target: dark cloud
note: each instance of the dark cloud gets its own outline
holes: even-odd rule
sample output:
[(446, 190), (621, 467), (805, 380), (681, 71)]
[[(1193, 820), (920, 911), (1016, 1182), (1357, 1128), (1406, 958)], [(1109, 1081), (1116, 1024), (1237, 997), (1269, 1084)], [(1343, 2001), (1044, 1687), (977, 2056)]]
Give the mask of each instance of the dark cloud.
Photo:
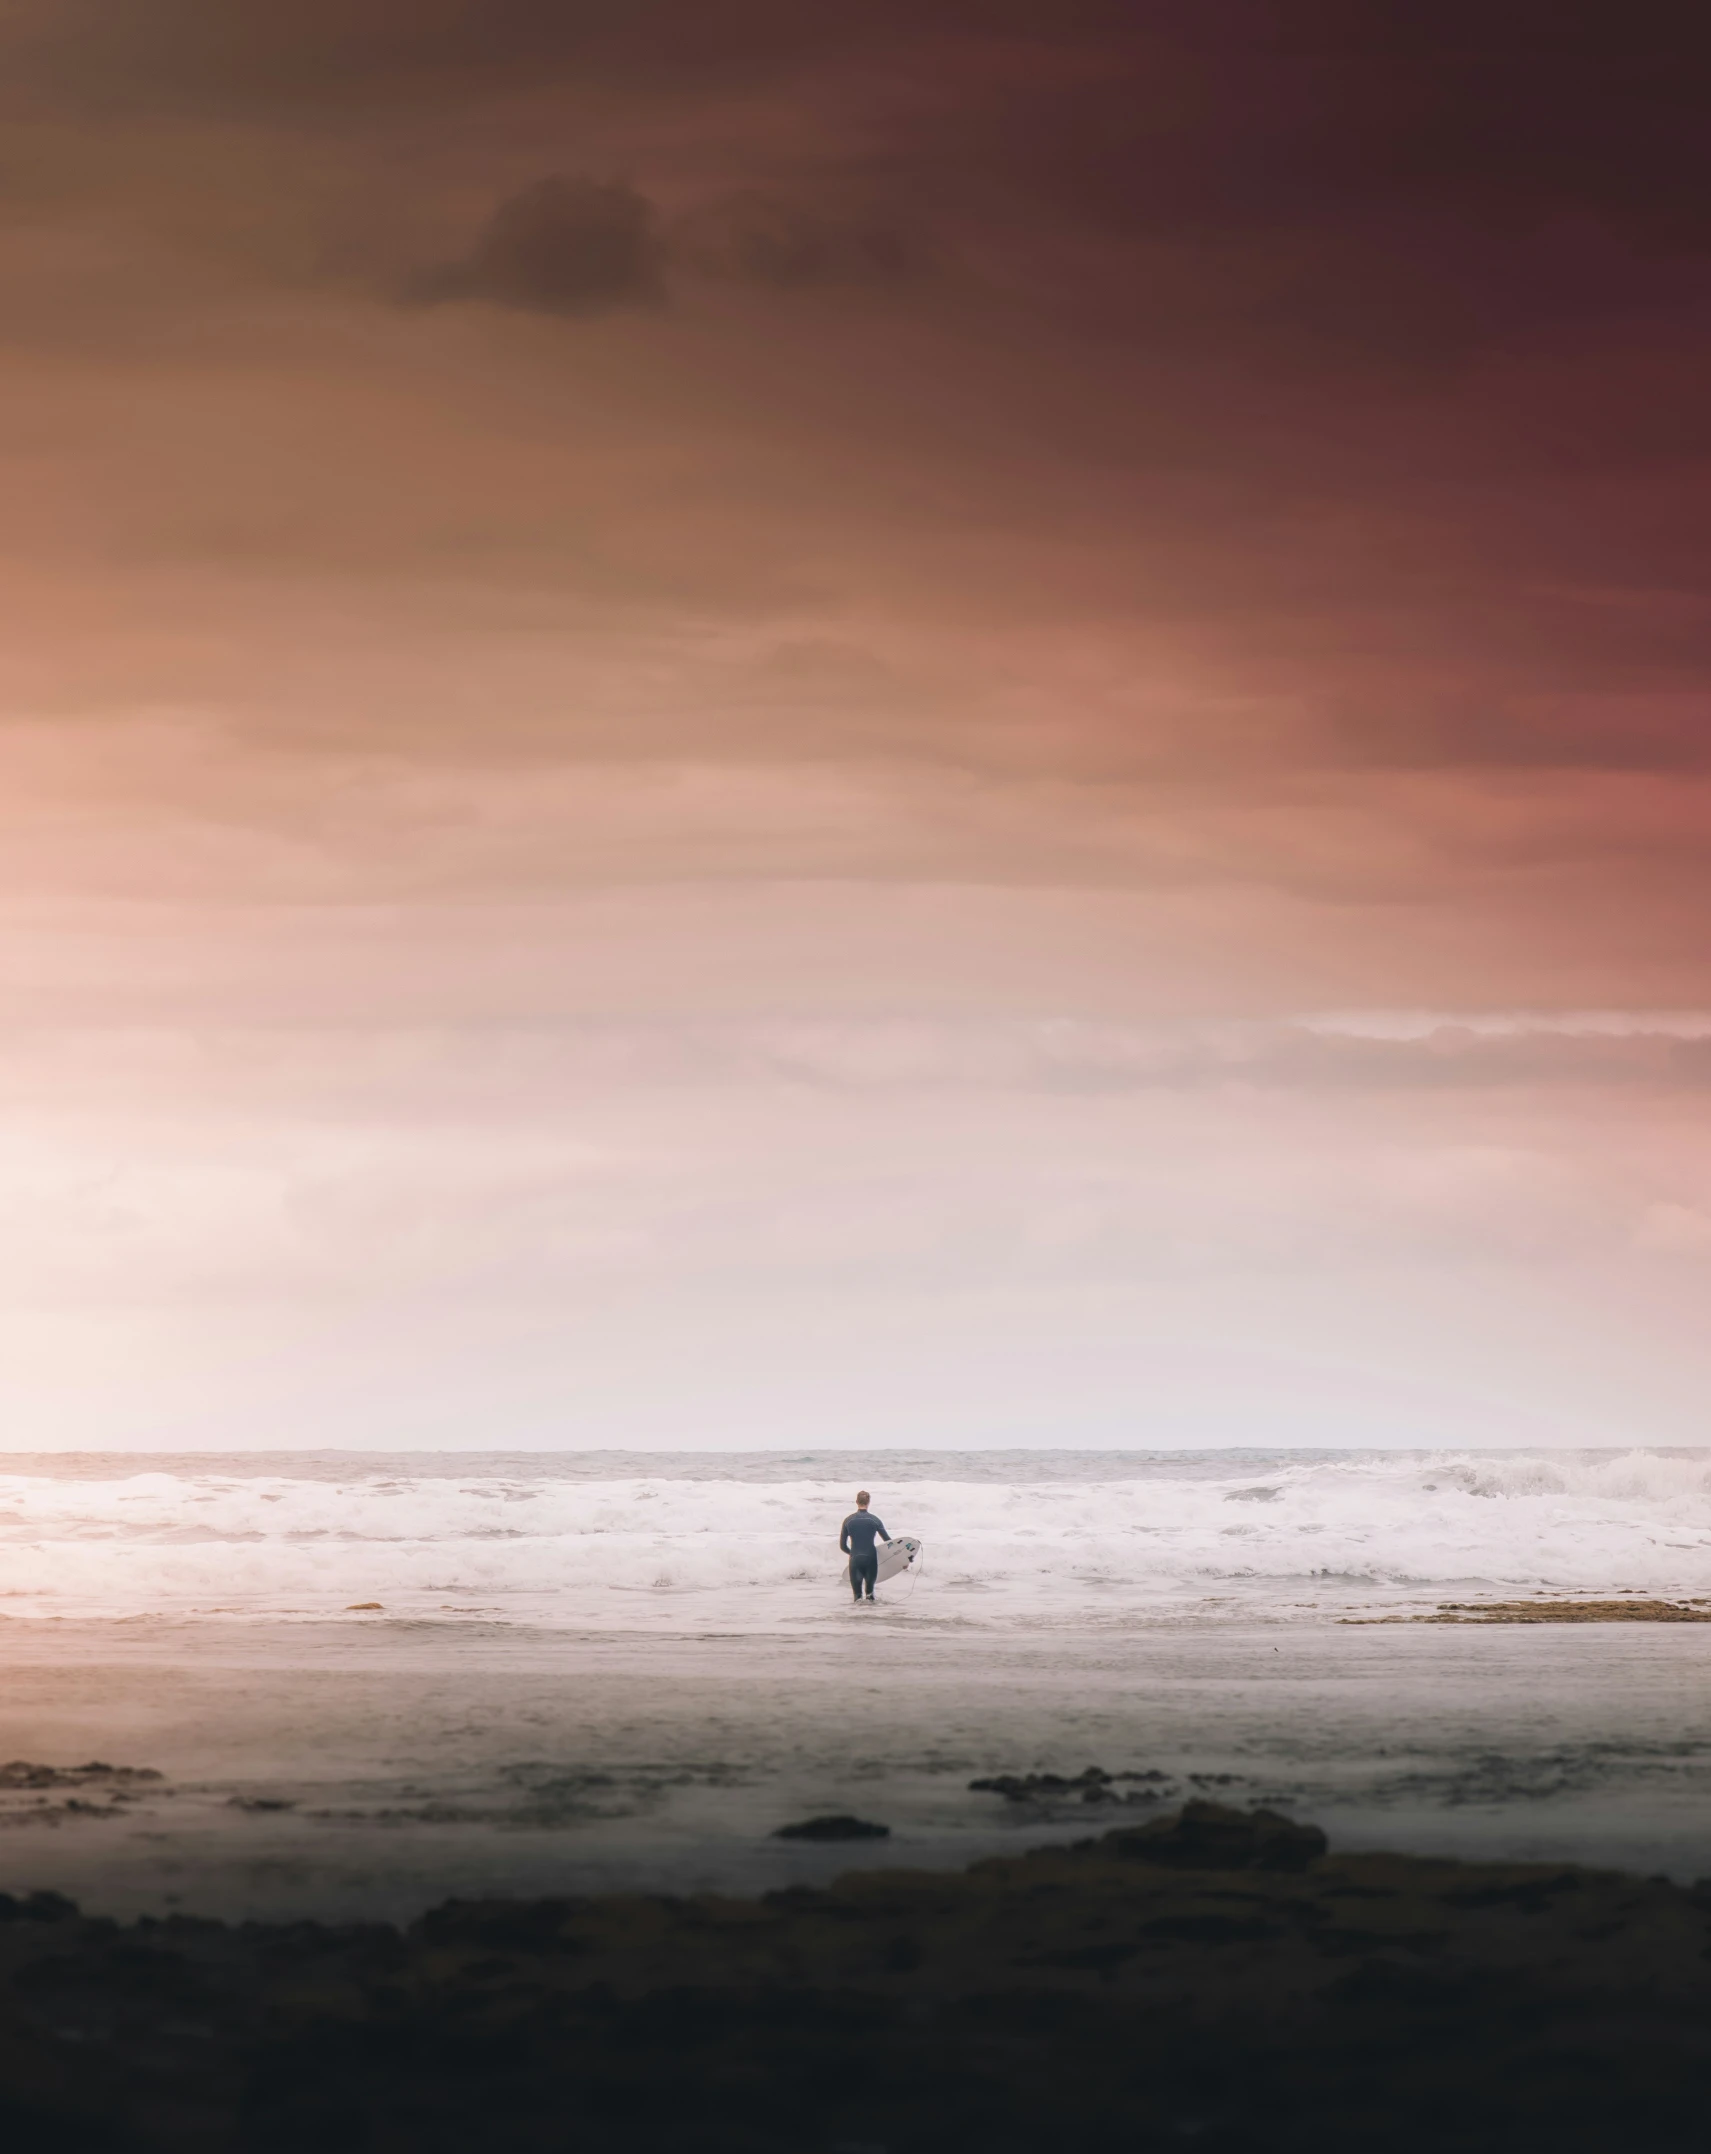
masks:
[(82, 101), (247, 114), (311, 104), (322, 114), (590, 91), (616, 93), (633, 105), (790, 97), (876, 169), (905, 164), (993, 204), (1028, 196), (1050, 214), (1127, 230), (1212, 235), (1328, 221), (1339, 231), (1422, 214), (1536, 227), (1573, 215), (1614, 223), (1655, 249), (1703, 246), (1711, 232), (1711, 148), (1702, 119), (1711, 85), (1711, 17), (1679, 5), (1541, 9), (1517, 0), (1410, 11), (1264, 0), (1007, 0), (876, 0), (860, 9), (806, 9), (778, 0), (311, 0), (289, 9), (234, 9), (218, 0), (21, 0), (0, 23), (0, 72), (11, 98), (72, 110)]
[(715, 200), (686, 213), (672, 230), (672, 256), (686, 267), (708, 274), (783, 289), (831, 283), (881, 283), (896, 280), (922, 264), (923, 249), (900, 222), (823, 211), (773, 195), (750, 190)]
[(1367, 7), (1254, 0), (1160, 0), (1128, 6), (882, 0), (854, 10), (802, 10), (779, 0), (416, 0), (314, 0), (290, 10), (235, 9), (200, 0), (23, 0), (0, 27), (0, 93), (17, 112), (74, 116), (87, 99), (224, 118), (311, 113), (318, 129), (361, 114), (492, 114), (527, 99), (616, 114), (667, 144), (713, 123), (728, 155), (745, 132), (764, 162), (783, 116), (798, 114), (815, 146), (799, 163), (859, 169), (875, 206), (854, 221), (808, 206), (810, 189), (741, 183), (690, 220), (696, 264), (779, 285), (883, 274), (897, 263), (900, 233), (950, 223), (1057, 279), (1090, 239), (1195, 252), (1173, 275), (1085, 260), (1078, 302), (1094, 326), (1189, 349), (1262, 339), (1269, 362), (1303, 372), (1377, 358), (1404, 372), (1451, 363), (1520, 332), (1680, 310), (1711, 245), (1711, 17), (1653, 3), (1628, 9), (1434, 8), (1409, 25)]
[[(0, 104), (52, 130), (96, 241), (93, 274), (41, 279), (47, 305), (120, 306), (116, 260), (137, 262), (128, 305), (166, 315), (170, 280), (143, 253), (226, 249), (207, 282), (298, 278), (303, 305), (400, 288), (401, 264), (427, 261), (409, 296), (571, 318), (648, 312), (677, 284), (701, 342), (693, 384), (666, 338), (637, 375), (659, 385), (640, 438), (696, 433), (719, 477), (668, 490), (655, 524), (626, 502), (608, 562), (586, 510), (564, 515), (535, 476), (516, 482), (528, 513), (489, 503), (474, 537), (463, 485), (422, 524), (439, 547), (646, 591), (737, 587), (795, 599), (807, 580), (838, 606), (906, 556), (940, 608), (1070, 617), (1161, 645), (1247, 757), (1362, 769), (1693, 771), (1711, 761), (1704, 521), (1695, 476), (1710, 450), (1711, 15), (1649, 0), (1617, 10), (1505, 0), (1396, 11), (1349, 0), (886, 0), (838, 11), (756, 0), (317, 0), (286, 11), (191, 0), (23, 0), (0, 18)], [(1169, 761), (1152, 701), (1132, 725), (1046, 687), (1034, 747), (1122, 771)], [(743, 292), (842, 291), (839, 306), (743, 310)], [(1225, 737), (1191, 695), (1178, 730), (1189, 759)], [(348, 513), (330, 540), (305, 510), (306, 549), (352, 545)], [(147, 152), (167, 175), (152, 199), (125, 168)], [(567, 144), (603, 178), (546, 178)], [(526, 365), (495, 323), (483, 363)], [(256, 234), (307, 204), (265, 255)], [(498, 204), (471, 242), (468, 204)], [(815, 742), (842, 737), (816, 709)]]
[(421, 272), (411, 282), (408, 297), (425, 304), (475, 300), (526, 311), (565, 316), (587, 316), (622, 307), (653, 304), (661, 298), (665, 256), (655, 207), (629, 184), (552, 174), (500, 203), (465, 257)]
[(466, 255), (419, 270), (406, 284), (405, 297), (418, 305), (473, 301), (570, 318), (656, 303), (664, 297), (669, 270), (783, 290), (829, 284), (894, 282), (916, 264), (920, 255), (899, 228), (827, 212), (755, 191), (717, 199), (682, 214), (667, 228), (656, 205), (629, 184), (558, 173), (501, 200)]

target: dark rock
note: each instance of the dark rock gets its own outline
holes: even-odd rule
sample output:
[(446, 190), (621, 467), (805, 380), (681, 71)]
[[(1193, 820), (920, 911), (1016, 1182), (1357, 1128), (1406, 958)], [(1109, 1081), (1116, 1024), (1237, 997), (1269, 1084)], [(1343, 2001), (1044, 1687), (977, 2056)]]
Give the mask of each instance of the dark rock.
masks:
[(971, 1792), (995, 1792), (1008, 1802), (1044, 1806), (1069, 1802), (1141, 1805), (1156, 1802), (1160, 1796), (1151, 1790), (1120, 1794), (1117, 1783), (1165, 1784), (1170, 1776), (1157, 1770), (1110, 1772), (1093, 1765), (1071, 1777), (1050, 1773), (1008, 1774), (979, 1778), (967, 1784)]
[(0, 1766), (0, 1791), (80, 1788), (95, 1785), (122, 1787), (134, 1784), (159, 1782), (163, 1776), (154, 1769), (114, 1766), (98, 1760), (71, 1767), (58, 1767), (22, 1760), (12, 1760)]
[[(1446, 1904), (1472, 1908), (1511, 1905), (1526, 1911), (1537, 1912), (1556, 1894), (1578, 1890), (1581, 1878), (1574, 1870), (1565, 1870), (1498, 1885), (1473, 1887), (1445, 1894)], [(1669, 1884), (1667, 1875), (1647, 1882)]]
[(1441, 1604), (1436, 1614), (1415, 1616), (1403, 1619), (1415, 1623), (1587, 1623), (1630, 1622), (1711, 1623), (1711, 1610), (1702, 1603), (1676, 1603), (1653, 1599), (1577, 1601), (1542, 1597), (1531, 1601)]
[(478, 1945), (492, 1950), (553, 1951), (581, 1949), (577, 1941), (566, 1936), (567, 1923), (588, 1903), (578, 1899), (554, 1898), (537, 1900), (449, 1902), (429, 1912), (414, 1925), (411, 1934), (434, 1945)]
[(1185, 1869), (1230, 1870), (1240, 1869), (1301, 1870), (1328, 1851), (1326, 1836), (1318, 1827), (1300, 1824), (1266, 1808), (1246, 1812), (1197, 1798), (1173, 1816), (1157, 1819), (1147, 1825), (1108, 1835), (1096, 1846), (1125, 1858)]
[(823, 1842), (868, 1840), (889, 1837), (890, 1826), (863, 1820), (844, 1813), (816, 1817), (776, 1828), (773, 1837)]
[(40, 1890), (29, 1893), (21, 1900), (8, 1893), (0, 1893), (0, 1922), (23, 1920), (42, 1922), (55, 1922), (77, 1917), (78, 1908), (75, 1902), (57, 1892)]
[(1074, 1799), (1094, 1802), (1119, 1799), (1112, 1788), (1113, 1776), (1099, 1767), (1089, 1767), (1072, 1778), (1051, 1774), (1003, 1775), (973, 1780), (968, 1784), (971, 1792), (996, 1792), (1010, 1802), (1038, 1802)]
[(1612, 2148), (1682, 2154), (1703, 2144), (1711, 1975), (1704, 1900), (1673, 1886), (1557, 1866), (1318, 1854), (1320, 1835), (1278, 1816), (1197, 1803), (1157, 1827), (983, 1862), (960, 1874), (850, 1869), (833, 1884), (749, 1900), (637, 1893), (445, 1906), (406, 1933), (370, 1924), (92, 1923), (49, 1895), (0, 1907), (0, 2148), (80, 2154), (452, 2154), (562, 2154), (619, 2147), (638, 2154), (799, 2154), (854, 2142), (850, 2125), (815, 2128), (831, 2090), (884, 2078), (883, 2139), (891, 2154), (1198, 2147), (1208, 2154), (1534, 2154), (1609, 2154)]

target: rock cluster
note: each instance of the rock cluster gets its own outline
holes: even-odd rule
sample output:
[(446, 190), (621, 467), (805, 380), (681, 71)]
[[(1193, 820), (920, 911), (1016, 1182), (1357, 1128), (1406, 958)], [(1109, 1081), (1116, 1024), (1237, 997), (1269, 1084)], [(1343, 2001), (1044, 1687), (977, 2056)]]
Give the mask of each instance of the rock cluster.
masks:
[(1314, 1827), (1198, 1801), (1145, 1825), (948, 1874), (873, 1870), (751, 1901), (643, 1896), (446, 1904), (410, 1929), (89, 1920), (50, 1896), (0, 1903), (0, 2144), (75, 2154), (458, 2154), (490, 2146), (514, 2154), (828, 2154), (857, 2145), (890, 2154), (1194, 2147), (1204, 2154), (1606, 2153), (1615, 2146), (1678, 2154), (1704, 2145), (1705, 2029), (1711, 2022), (1711, 1894), (1575, 1868), (1330, 1855)]
[(840, 1842), (878, 1839), (890, 1836), (890, 1827), (884, 1824), (867, 1821), (848, 1814), (818, 1816), (776, 1828), (773, 1837), (816, 1842)]
[(41, 1825), (52, 1826), (75, 1819), (114, 1817), (146, 1795), (164, 1791), (163, 1775), (153, 1769), (119, 1766), (97, 1761), (64, 1768), (25, 1760), (13, 1760), (0, 1765), (0, 1827)]
[[(1118, 1782), (1164, 1782), (1167, 1776), (1157, 1771), (1114, 1774), (1092, 1765), (1076, 1775), (1066, 1776), (1050, 1773), (1007, 1774), (978, 1778), (968, 1783), (970, 1791), (996, 1793), (1011, 1803), (1054, 1804), (1075, 1800), (1088, 1804), (1108, 1803), (1137, 1799), (1134, 1793), (1126, 1795), (1119, 1791)], [(1157, 1799), (1153, 1793), (1142, 1794), (1139, 1799), (1150, 1801)]]

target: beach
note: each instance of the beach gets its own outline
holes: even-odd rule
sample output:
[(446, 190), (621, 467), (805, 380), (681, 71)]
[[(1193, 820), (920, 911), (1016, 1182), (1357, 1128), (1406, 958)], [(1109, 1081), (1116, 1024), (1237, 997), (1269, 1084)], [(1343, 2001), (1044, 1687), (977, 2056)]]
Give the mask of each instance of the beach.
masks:
[[(1711, 1454), (1228, 1454), (207, 1456), (6, 1460), (0, 1483), (0, 2124), (13, 2144), (65, 2154), (461, 2154), (466, 2146), (746, 2154), (921, 2154), (946, 2144), (1341, 2149), (1698, 2146), (1711, 1837)], [(922, 1566), (858, 1609), (841, 1574), (836, 1529), (859, 1480), (890, 1527), (922, 1538)]]
[[(926, 1568), (858, 1613), (836, 1573), (840, 1483), (819, 1462), (611, 1461), (238, 1460), (12, 1472), (5, 1480), (7, 1595), (1, 1627), (0, 1759), (63, 1777), (0, 1786), (0, 1886), (63, 1891), (103, 1914), (409, 1921), (448, 1896), (636, 1890), (758, 1892), (875, 1863), (950, 1868), (1201, 1797), (1270, 1806), (1326, 1827), (1340, 1848), (1611, 1866), (1690, 1882), (1711, 1872), (1711, 1627), (1694, 1622), (1475, 1622), (1468, 1608), (1553, 1610), (1597, 1594), (1688, 1609), (1711, 1588), (1711, 1464), (1702, 1453), (1623, 1457), (1265, 1456), (1009, 1461), (990, 1455), (873, 1475), (894, 1529), (923, 1533)], [(775, 1840), (779, 1824), (839, 1810), (888, 1826), (884, 1842), (833, 1848)], [(1086, 1772), (1112, 1775), (1109, 1790), (975, 1791), (972, 1780)]]

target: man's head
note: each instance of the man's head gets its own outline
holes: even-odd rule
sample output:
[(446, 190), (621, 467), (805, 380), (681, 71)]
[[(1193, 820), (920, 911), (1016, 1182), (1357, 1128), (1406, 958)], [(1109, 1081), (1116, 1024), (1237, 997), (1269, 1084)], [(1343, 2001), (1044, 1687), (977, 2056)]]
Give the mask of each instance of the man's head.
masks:
[(866, 1509), (870, 1502), (870, 1494), (866, 1491), (859, 1491), (855, 1499), (858, 1509)]

